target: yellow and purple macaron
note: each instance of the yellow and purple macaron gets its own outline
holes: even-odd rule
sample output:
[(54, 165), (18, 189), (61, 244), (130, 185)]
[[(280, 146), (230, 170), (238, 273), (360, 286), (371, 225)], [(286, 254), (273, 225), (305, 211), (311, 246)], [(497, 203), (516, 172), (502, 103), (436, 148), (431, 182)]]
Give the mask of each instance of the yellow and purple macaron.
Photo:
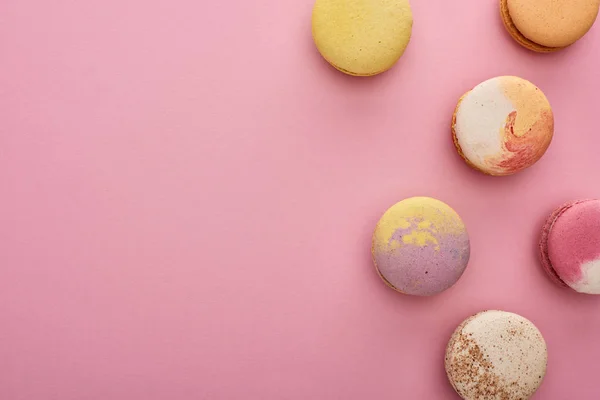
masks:
[(505, 311), (491, 310), (478, 313), (468, 318), (460, 324), (453, 334), (447, 346), (445, 360), (445, 368), (449, 381), (459, 396), (465, 400), (481, 400), (485, 399), (520, 400), (529, 399), (540, 386), (546, 372), (548, 355), (545, 341), (541, 333), (534, 324), (522, 316)]
[(359, 76), (369, 76), (381, 73), (391, 68), (403, 54), (410, 40), (413, 20), (409, 0), (387, 0), (383, 1), (363, 0), (316, 0), (312, 15), (312, 35), (317, 48), (326, 61), (340, 71), (350, 75)]
[(454, 143), (458, 152), (468, 165), (486, 174), (500, 176), (514, 174), (532, 165), (540, 159), (550, 145), (554, 131), (554, 118), (552, 109), (546, 97), (540, 89), (527, 80), (513, 76), (502, 76), (490, 79), (481, 83), (460, 98), (454, 113), (451, 126)]
[(380, 219), (374, 231), (372, 242), (372, 254), (375, 266), (380, 276), (387, 285), (399, 292), (406, 294), (424, 296), (435, 295), (449, 288), (457, 282), (467, 267), (470, 254), (470, 245), (468, 233), (462, 220), (452, 208), (438, 200), (426, 197), (414, 197), (403, 200), (389, 208)]
[(533, 51), (545, 53), (557, 51), (573, 44), (588, 32), (596, 19), (600, 6), (600, 0), (500, 0), (500, 11), (503, 22), (511, 37), (524, 47)]
[(556, 209), (548, 218), (542, 231), (539, 248), (542, 265), (550, 277), (559, 285), (570, 288), (580, 293), (593, 294), (600, 294), (600, 200), (596, 199), (570, 201)]

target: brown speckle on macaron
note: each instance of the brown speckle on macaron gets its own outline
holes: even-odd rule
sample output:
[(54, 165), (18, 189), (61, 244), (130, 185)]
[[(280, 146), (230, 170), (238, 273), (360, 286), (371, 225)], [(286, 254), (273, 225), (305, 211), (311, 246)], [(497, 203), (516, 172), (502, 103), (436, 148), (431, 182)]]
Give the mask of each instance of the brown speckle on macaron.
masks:
[(485, 311), (468, 318), (455, 331), (448, 344), (445, 359), (445, 366), (450, 383), (458, 394), (465, 400), (508, 400), (527, 399), (537, 390), (545, 373), (547, 360), (546, 345), (540, 333), (532, 323), (518, 315), (501, 311)]

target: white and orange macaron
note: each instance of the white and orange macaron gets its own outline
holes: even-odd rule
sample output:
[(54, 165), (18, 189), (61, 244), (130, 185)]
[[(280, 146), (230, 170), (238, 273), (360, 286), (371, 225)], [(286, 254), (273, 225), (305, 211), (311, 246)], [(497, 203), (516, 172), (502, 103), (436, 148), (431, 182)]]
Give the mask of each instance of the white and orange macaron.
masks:
[(550, 145), (554, 131), (554, 118), (551, 106), (543, 92), (531, 82), (515, 76), (500, 76), (482, 82), (460, 98), (454, 113), (451, 126), (454, 143), (458, 152), (468, 165), (486, 174), (499, 176), (517, 173), (532, 165), (540, 159)]
[(543, 336), (533, 323), (521, 316), (510, 312), (492, 310), (478, 313), (468, 318), (460, 324), (453, 334), (448, 344), (445, 359), (445, 367), (449, 381), (457, 393), (465, 400), (481, 400), (485, 399), (520, 400), (529, 399), (540, 386), (545, 375), (547, 363), (547, 348)]

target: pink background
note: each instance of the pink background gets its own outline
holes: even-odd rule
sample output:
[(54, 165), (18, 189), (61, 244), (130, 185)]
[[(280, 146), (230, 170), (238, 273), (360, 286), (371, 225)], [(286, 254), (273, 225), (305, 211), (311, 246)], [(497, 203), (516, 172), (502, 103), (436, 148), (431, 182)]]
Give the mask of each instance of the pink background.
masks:
[[(600, 195), (598, 110), (600, 29), (598, 25), (574, 47), (554, 55), (538, 55), (522, 49), (507, 36), (499, 20), (497, 0), (412, 0), (415, 24), (412, 40), (402, 60), (389, 73), (366, 79), (347, 77), (325, 64), (313, 46), (310, 31), (311, 0), (236, 0), (232, 1), (162, 0), (2, 0), (0, 12), (0, 400), (319, 399), (457, 399), (444, 375), (443, 348), (456, 325), (470, 314), (490, 307), (517, 312), (533, 320), (547, 338), (550, 368), (536, 399), (599, 399), (597, 361), (600, 357), (600, 298), (569, 293), (553, 285), (538, 265), (536, 248), (539, 230), (547, 214), (565, 200)], [(556, 112), (556, 137), (544, 158), (527, 172), (508, 178), (491, 178), (470, 170), (455, 153), (448, 128), (457, 97), (484, 79), (512, 73), (534, 81), (546, 93)], [(447, 202), (461, 214), (471, 234), (472, 258), (466, 273), (454, 288), (434, 298), (412, 298), (394, 293), (379, 280), (370, 261), (370, 237), (376, 221), (390, 204), (412, 195), (429, 195)]]

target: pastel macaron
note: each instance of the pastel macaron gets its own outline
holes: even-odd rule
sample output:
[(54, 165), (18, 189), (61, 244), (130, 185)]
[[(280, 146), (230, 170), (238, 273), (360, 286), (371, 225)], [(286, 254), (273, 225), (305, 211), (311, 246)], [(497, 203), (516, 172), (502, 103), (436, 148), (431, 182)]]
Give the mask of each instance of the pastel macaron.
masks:
[(570, 201), (556, 209), (548, 218), (542, 231), (539, 247), (542, 265), (550, 277), (558, 284), (586, 294), (600, 294), (600, 200), (595, 199)]
[(500, 11), (503, 22), (510, 35), (520, 44), (526, 48), (538, 52), (553, 52), (564, 48), (574, 43), (586, 34), (595, 22), (600, 6), (600, 0), (500, 0)]
[(500, 76), (482, 82), (460, 98), (453, 114), (451, 130), (455, 146), (459, 154), (468, 165), (486, 174), (498, 176), (510, 175), (523, 170), (534, 164), (543, 156), (550, 144), (554, 133), (554, 116), (549, 102), (543, 92), (531, 82), (515, 76)]
[(510, 312), (492, 310), (478, 313), (468, 318), (460, 324), (451, 337), (447, 346), (445, 360), (445, 367), (448, 379), (459, 396), (465, 400), (528, 400), (540, 386), (545, 375), (547, 364), (547, 348), (543, 336), (533, 323), (521, 316)]
[(411, 9), (408, 0), (315, 0), (312, 16), (312, 35), (317, 48), (326, 61), (339, 70), (349, 75), (362, 76), (369, 76), (381, 73), (391, 68), (403, 54), (410, 40), (412, 29), (413, 19)]
[(376, 225), (372, 240), (372, 257), (379, 275), (387, 285), (399, 292), (411, 295), (426, 296), (438, 294), (455, 284), (462, 275), (468, 263), (470, 252), (469, 236), (463, 222), (459, 216), (451, 207), (436, 199), (425, 197), (414, 197), (400, 201), (387, 210)]

